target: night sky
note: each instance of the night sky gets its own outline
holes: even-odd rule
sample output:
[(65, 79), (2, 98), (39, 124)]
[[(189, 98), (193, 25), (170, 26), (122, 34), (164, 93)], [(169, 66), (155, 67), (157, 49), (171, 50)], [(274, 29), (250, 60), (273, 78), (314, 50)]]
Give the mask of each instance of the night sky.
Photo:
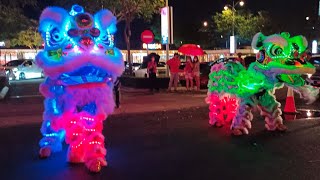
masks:
[[(236, 8), (245, 8), (255, 13), (261, 10), (267, 10), (272, 16), (272, 22), (276, 23), (278, 27), (281, 27), (281, 31), (286, 31), (291, 33), (292, 35), (297, 34), (304, 34), (308, 39), (308, 32), (311, 31), (310, 26), (312, 27), (317, 17), (317, 5), (318, 0), (245, 0), (245, 6)], [(200, 36), (198, 31), (201, 27), (204, 21), (209, 21), (212, 15), (213, 15), (217, 12), (221, 12), (226, 4), (232, 4), (232, 0), (169, 0), (169, 5), (173, 6), (174, 16), (174, 38), (181, 40), (189, 40), (189, 42), (196, 43), (204, 37)], [(142, 31), (149, 28), (150, 24), (145, 23), (141, 20), (135, 20), (132, 26), (132, 49), (140, 49), (141, 47), (140, 35)], [(116, 35), (116, 45), (121, 48), (126, 48), (123, 38), (123, 23), (118, 23), (118, 32)], [(35, 16), (41, 15), (38, 8), (35, 14), (29, 10), (28, 14), (32, 14)], [(307, 27), (307, 22), (305, 19), (306, 16), (310, 16), (310, 21), (308, 21), (309, 30)], [(160, 19), (160, 15), (156, 17)], [(320, 29), (319, 25), (316, 29)]]
[[(272, 16), (274, 22), (278, 24), (284, 30), (289, 32), (293, 34), (302, 33), (306, 31), (304, 27), (306, 24), (305, 16), (309, 16), (314, 19), (317, 13), (317, 0), (245, 0), (245, 7), (237, 7), (240, 8), (244, 8), (248, 9), (254, 13), (261, 10), (265, 10), (269, 12)], [(174, 7), (174, 29), (175, 35), (183, 38), (184, 39), (189, 36), (193, 37), (197, 35), (197, 31), (202, 25), (202, 21), (208, 21), (211, 16), (217, 12), (221, 12), (225, 4), (232, 4), (232, 0), (199, 0), (195, 1), (187, 0), (169, 0), (169, 5)]]

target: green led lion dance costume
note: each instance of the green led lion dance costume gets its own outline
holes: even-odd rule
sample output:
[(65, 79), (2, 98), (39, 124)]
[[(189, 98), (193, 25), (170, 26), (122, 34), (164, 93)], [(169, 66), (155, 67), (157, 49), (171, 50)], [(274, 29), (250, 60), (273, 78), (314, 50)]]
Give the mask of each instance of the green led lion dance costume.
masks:
[(208, 94), (206, 101), (209, 105), (210, 110), (209, 115), (210, 119), (209, 124), (213, 126), (222, 126), (231, 122), (231, 130), (234, 135), (248, 134), (251, 127), (251, 122), (253, 118), (251, 111), (254, 107), (258, 107), (261, 111), (261, 115), (265, 117), (265, 126), (268, 131), (285, 131), (287, 128), (283, 124), (283, 120), (281, 116), (282, 112), (280, 108), (280, 103), (276, 101), (274, 94), (275, 89), (283, 87), (285, 85), (292, 88), (310, 103), (314, 102), (317, 98), (319, 91), (311, 86), (305, 84), (305, 80), (300, 76), (303, 74), (311, 74), (315, 73), (315, 67), (307, 62), (307, 55), (306, 51), (307, 45), (307, 40), (302, 36), (298, 36), (290, 37), (290, 33), (283, 33), (266, 36), (261, 33), (257, 33), (254, 37), (252, 43), (252, 47), (260, 52), (257, 53), (257, 60), (246, 69), (238, 62), (219, 62), (212, 66), (208, 84)]

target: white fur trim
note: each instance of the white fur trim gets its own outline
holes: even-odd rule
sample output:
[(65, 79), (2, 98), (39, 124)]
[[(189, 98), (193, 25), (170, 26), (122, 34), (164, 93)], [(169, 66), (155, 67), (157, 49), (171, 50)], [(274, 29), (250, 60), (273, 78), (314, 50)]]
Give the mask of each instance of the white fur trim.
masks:
[(109, 29), (113, 31), (109, 32), (112, 34), (115, 33), (116, 29), (116, 25), (117, 21), (116, 18), (111, 11), (105, 9), (98, 12), (94, 15), (94, 18), (95, 22), (99, 22), (101, 27), (100, 26), (101, 30), (106, 30), (109, 26), (113, 26), (113, 27)]
[(252, 43), (251, 45), (253, 46), (251, 47), (257, 50), (260, 50), (262, 48), (259, 48), (256, 46), (258, 42), (259, 38), (259, 37), (263, 37), (264, 35), (260, 32), (256, 34), (255, 34), (253, 38)]
[(42, 13), (40, 17), (40, 23), (39, 30), (46, 31), (47, 26), (53, 23), (54, 24), (60, 27), (61, 27), (66, 20), (66, 16), (67, 18), (69, 16), (68, 12), (64, 9), (59, 7), (47, 7)]

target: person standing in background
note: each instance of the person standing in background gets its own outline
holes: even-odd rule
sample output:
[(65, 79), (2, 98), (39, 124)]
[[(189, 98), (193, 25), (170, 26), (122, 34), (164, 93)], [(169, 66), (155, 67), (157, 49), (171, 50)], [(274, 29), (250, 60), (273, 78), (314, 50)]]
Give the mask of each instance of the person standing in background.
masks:
[[(197, 56), (195, 56), (193, 60), (193, 76), (196, 82), (197, 91), (200, 91), (200, 64), (199, 60)], [(192, 88), (193, 90), (193, 87)]]
[(190, 56), (187, 56), (186, 59), (186, 64), (184, 69), (186, 84), (186, 88), (188, 92), (190, 89), (190, 92), (193, 88), (193, 73), (192, 64), (191, 60), (192, 61)]
[(168, 92), (170, 92), (172, 88), (173, 83), (174, 85), (174, 91), (177, 91), (177, 87), (179, 79), (179, 68), (181, 63), (180, 61), (180, 57), (178, 53), (175, 53), (173, 58), (169, 60), (168, 60), (166, 64), (169, 66), (170, 72), (170, 79), (168, 87)]
[(158, 91), (159, 89), (155, 86), (157, 86), (157, 79), (156, 75), (157, 71), (157, 61), (156, 63), (155, 58), (153, 55), (151, 58), (151, 61), (149, 61), (147, 66), (147, 70), (149, 77), (150, 90), (152, 93), (154, 89)]
[(236, 62), (237, 61), (245, 67), (246, 67), (244, 60), (241, 56), (242, 56), (242, 53), (238, 53), (237, 56), (239, 57), (236, 58)]
[(115, 102), (117, 110), (119, 107), (120, 109), (120, 87), (121, 85), (119, 77), (118, 77), (114, 83), (114, 88)]

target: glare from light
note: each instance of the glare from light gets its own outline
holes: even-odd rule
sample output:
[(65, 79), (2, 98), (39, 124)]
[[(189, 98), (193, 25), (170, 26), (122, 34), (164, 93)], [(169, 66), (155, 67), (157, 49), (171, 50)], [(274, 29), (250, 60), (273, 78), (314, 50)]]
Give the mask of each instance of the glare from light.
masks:
[(244, 1), (240, 1), (239, 5), (242, 6), (244, 6)]
[(308, 111), (307, 109), (307, 115), (309, 118), (312, 114), (309, 109)]
[(206, 20), (203, 24), (204, 27), (207, 27), (208, 24)]
[(224, 6), (224, 10), (228, 10), (229, 9), (228, 6)]
[(230, 53), (235, 53), (235, 36), (230, 36)]
[(313, 40), (312, 43), (312, 52), (313, 54), (317, 53), (317, 48), (318, 44), (316, 40)]
[(307, 77), (310, 78), (311, 78), (312, 74), (307, 74)]
[(310, 19), (308, 15), (306, 18), (307, 21)]

